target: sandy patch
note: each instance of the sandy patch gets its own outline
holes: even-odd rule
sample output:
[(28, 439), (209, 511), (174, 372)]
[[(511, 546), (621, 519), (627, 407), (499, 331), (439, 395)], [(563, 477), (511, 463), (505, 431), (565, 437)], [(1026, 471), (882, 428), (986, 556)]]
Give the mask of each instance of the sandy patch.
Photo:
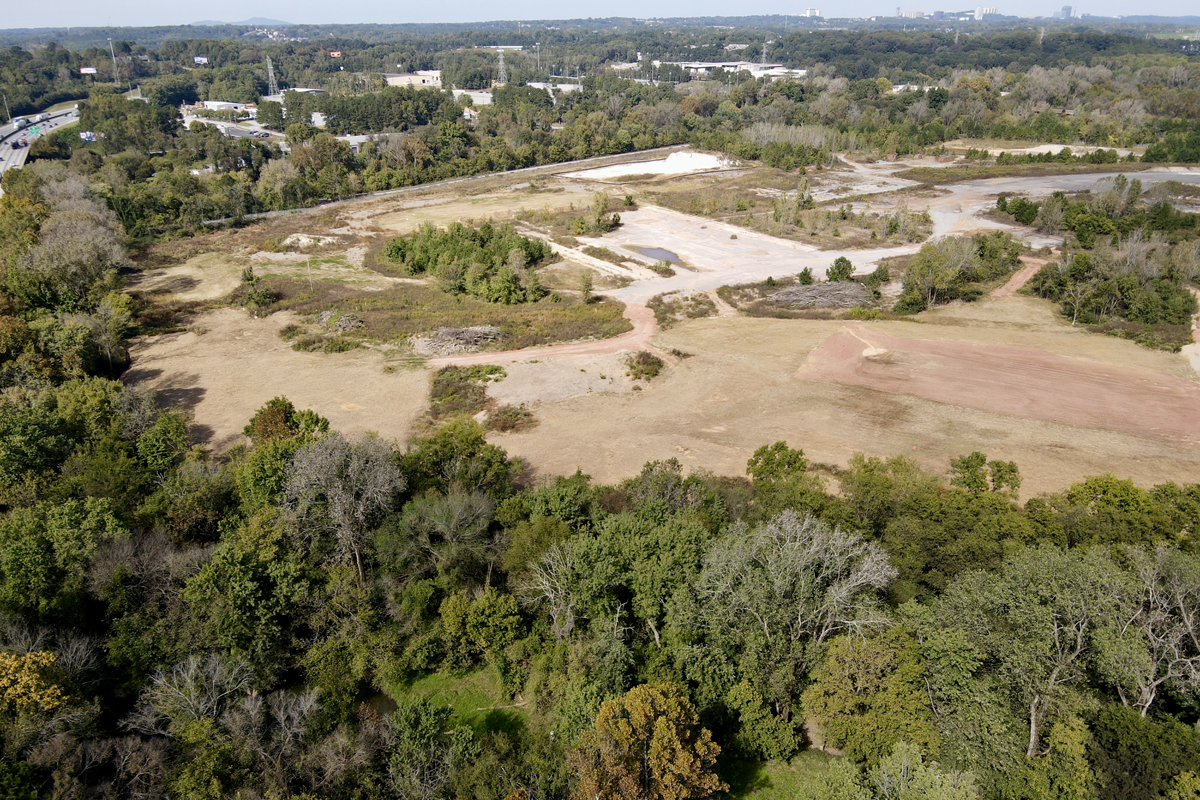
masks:
[(370, 220), (371, 224), (385, 231), (388, 235), (409, 234), (425, 223), (442, 226), (458, 221), (510, 218), (520, 210), (539, 210), (545, 208), (555, 211), (568, 208), (572, 205), (582, 210), (590, 207), (591, 197), (576, 186), (576, 191), (553, 191), (530, 193), (501, 192), (466, 198), (426, 198), (410, 200), (401, 205), (394, 200), (382, 202), (380, 211)]
[(1200, 444), (1200, 384), (1144, 368), (1066, 357), (1031, 348), (1010, 345), (898, 338), (853, 324), (831, 336), (811, 352), (797, 375), (802, 380), (825, 380), (899, 394), (910, 394), (930, 400), (996, 413), (1081, 427), (1114, 430), (1142, 437), (1157, 436), (1186, 446)]
[(678, 175), (727, 168), (732, 165), (726, 158), (704, 153), (679, 152), (670, 154), (666, 159), (616, 165), (569, 173), (565, 173), (563, 177), (595, 180), (606, 180), (636, 175)]
[(193, 302), (212, 300), (228, 295), (240, 285), (240, 277), (243, 266), (234, 259), (219, 253), (209, 253), (194, 257), (183, 263), (164, 268), (143, 271), (130, 277), (129, 281), (131, 290), (143, 293), (165, 294), (178, 301)]
[[(637, 473), (647, 460), (677, 457), (689, 468), (731, 475), (743, 475), (747, 459), (760, 445), (784, 439), (816, 461), (844, 465), (856, 451), (880, 456), (909, 455), (928, 469), (945, 471), (949, 459), (979, 449), (991, 457), (1016, 460), (1025, 480), (1022, 493), (1026, 497), (1062, 488), (1086, 475), (1112, 472), (1144, 483), (1200, 480), (1200, 449), (1164, 438), (1082, 427), (929, 400), (912, 394), (896, 394), (817, 378), (798, 378), (810, 352), (844, 326), (837, 322), (734, 318), (712, 318), (684, 323), (654, 338), (659, 347), (677, 347), (695, 355), (671, 367), (641, 392), (584, 395), (538, 407), (536, 429), (495, 439), (512, 454), (524, 457), (543, 474), (569, 474), (579, 467), (599, 481), (613, 482)], [(948, 336), (961, 331), (948, 327), (928, 326)], [(996, 329), (984, 328), (980, 335), (999, 335)], [(926, 327), (902, 322), (910, 330)]]
[(562, 356), (547, 360), (539, 360), (499, 362), (507, 372), (506, 379), (488, 385), (488, 395), (502, 404), (537, 406), (543, 404), (560, 402), (576, 396), (600, 393), (620, 394), (631, 391), (636, 383), (628, 377), (624, 362), (627, 355), (620, 353)]
[(159, 391), (162, 401), (192, 411), (199, 440), (221, 451), (244, 440), (240, 431), (255, 411), (273, 396), (286, 396), (299, 408), (311, 408), (329, 419), (333, 428), (351, 435), (374, 430), (391, 440), (404, 442), (416, 418), (427, 408), (428, 376), (424, 370), (398, 370), (392, 374), (383, 373), (384, 357), (376, 351), (358, 350), (340, 354), (318, 354), (293, 351), (277, 334), (284, 325), (296, 321), (292, 314), (283, 313), (256, 320), (241, 310), (223, 309), (196, 316), (195, 325), (209, 331), (203, 335), (187, 332), (135, 340), (131, 349), (133, 365), (123, 378), (128, 383), (146, 383)]

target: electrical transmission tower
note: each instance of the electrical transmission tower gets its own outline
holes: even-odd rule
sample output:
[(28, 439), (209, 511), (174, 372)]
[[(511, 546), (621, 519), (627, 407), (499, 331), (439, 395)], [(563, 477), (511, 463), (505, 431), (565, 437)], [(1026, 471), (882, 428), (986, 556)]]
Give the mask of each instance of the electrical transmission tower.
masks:
[(498, 85), (502, 85), (507, 83), (507, 72), (504, 57), (504, 50), (498, 50), (498, 60), (497, 77), (495, 83)]
[(268, 87), (268, 94), (273, 95), (280, 94), (274, 73), (271, 58), (267, 55), (266, 60)]

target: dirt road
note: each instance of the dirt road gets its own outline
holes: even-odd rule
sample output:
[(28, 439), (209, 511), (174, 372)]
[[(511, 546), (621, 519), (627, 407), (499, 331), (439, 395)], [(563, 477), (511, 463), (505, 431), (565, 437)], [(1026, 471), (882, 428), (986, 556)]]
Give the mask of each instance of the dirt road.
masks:
[(1050, 262), (1047, 260), (1022, 257), (1021, 261), (1024, 266), (1017, 270), (1004, 285), (993, 290), (990, 294), (993, 299), (1001, 299), (1012, 296), (1025, 286), (1032, 277), (1038, 273), (1045, 264)]

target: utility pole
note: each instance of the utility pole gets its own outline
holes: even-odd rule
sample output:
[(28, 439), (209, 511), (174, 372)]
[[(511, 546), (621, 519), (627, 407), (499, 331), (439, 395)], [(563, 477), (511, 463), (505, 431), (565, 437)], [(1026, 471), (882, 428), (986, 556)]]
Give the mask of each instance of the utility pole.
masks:
[(114, 71), (114, 85), (119, 86), (118, 69), (111, 37), (109, 37), (108, 41), (110, 48), (110, 53), (112, 60)]
[(497, 85), (503, 85), (507, 83), (507, 71), (504, 59), (504, 50), (498, 50), (498, 61), (497, 76), (494, 82)]
[(6, 113), (8, 117), (9, 122), (11, 122), (12, 118), (10, 113), (6, 94), (3, 94)]
[(535, 43), (535, 46), (537, 54), (537, 69), (540, 77), (540, 43)]
[(268, 95), (274, 95), (279, 93), (275, 76), (273, 70), (273, 66), (271, 58), (267, 55), (266, 61), (268, 84)]

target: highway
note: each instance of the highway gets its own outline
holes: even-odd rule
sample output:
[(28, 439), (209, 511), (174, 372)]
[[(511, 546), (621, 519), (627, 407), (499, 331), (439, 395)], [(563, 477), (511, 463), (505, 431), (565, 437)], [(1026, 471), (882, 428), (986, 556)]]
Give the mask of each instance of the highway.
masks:
[[(37, 123), (30, 122), (21, 128), (17, 128), (10, 122), (0, 127), (0, 174), (11, 168), (20, 168), (25, 162), (30, 147), (16, 146), (22, 138), (30, 145), (38, 138), (59, 128), (77, 118), (77, 112), (73, 107), (52, 113), (47, 113), (47, 119)], [(39, 128), (39, 134), (35, 135), (31, 131), (32, 126)], [(32, 120), (36, 115), (27, 115), (25, 119)]]

